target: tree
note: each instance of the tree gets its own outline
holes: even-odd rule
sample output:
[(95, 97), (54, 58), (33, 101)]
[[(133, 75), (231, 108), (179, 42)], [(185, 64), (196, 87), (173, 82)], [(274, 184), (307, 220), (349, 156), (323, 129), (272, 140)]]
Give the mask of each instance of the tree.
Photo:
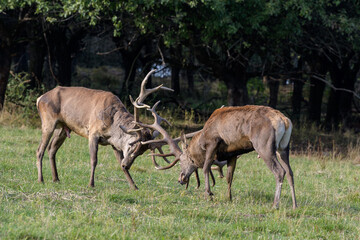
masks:
[(7, 14), (2, 13), (0, 7), (0, 112), (2, 111), (4, 104), (7, 85), (10, 71), (12, 55), (24, 32), (24, 24), (26, 21), (27, 15), (31, 13), (31, 9), (26, 9), (22, 12), (17, 11), (13, 10), (7, 12)]
[[(327, 71), (334, 87), (331, 90), (328, 102), (325, 124), (329, 129), (333, 126), (338, 127), (341, 122), (346, 122), (350, 118), (354, 86), (357, 74), (360, 68), (360, 43), (360, 33), (358, 28), (360, 21), (360, 6), (354, 1), (327, 1), (323, 2), (313, 2), (309, 3), (309, 19), (303, 22), (303, 38), (299, 41), (299, 45), (303, 50), (302, 52), (310, 64), (314, 75), (312, 78), (313, 88), (312, 93), (314, 93), (316, 88), (321, 97), (324, 87), (324, 83), (313, 83), (316, 81), (327, 81), (324, 77)], [(310, 110), (310, 114), (317, 122), (319, 119), (319, 113), (313, 112), (321, 109), (319, 105), (321, 101), (318, 97)], [(342, 87), (346, 91), (339, 91)], [(312, 95), (312, 100), (314, 99), (314, 95)]]

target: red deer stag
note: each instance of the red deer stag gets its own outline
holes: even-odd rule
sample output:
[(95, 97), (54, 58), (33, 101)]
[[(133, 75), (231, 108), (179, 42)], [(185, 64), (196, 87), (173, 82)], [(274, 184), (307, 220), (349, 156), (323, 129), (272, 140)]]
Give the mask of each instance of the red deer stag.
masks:
[(227, 161), (228, 171), (227, 169), (228, 196), (231, 201), (231, 187), (237, 159), (239, 155), (255, 150), (264, 161), (275, 177), (276, 181), (276, 188), (273, 206), (278, 208), (283, 180), (286, 173), (290, 187), (294, 210), (297, 206), (294, 186), (293, 173), (289, 163), (289, 144), (292, 128), (292, 122), (280, 112), (269, 107), (261, 106), (226, 107), (215, 110), (205, 124), (203, 129), (199, 133), (195, 134), (189, 144), (186, 143), (186, 139), (182, 134), (182, 151), (177, 145), (160, 125), (159, 117), (155, 111), (157, 103), (151, 110), (155, 120), (154, 124), (150, 125), (139, 123), (137, 124), (143, 127), (152, 128), (160, 132), (163, 136), (163, 140), (151, 140), (143, 143), (149, 143), (159, 141), (166, 141), (170, 147), (170, 154), (154, 154), (157, 156), (175, 156), (175, 160), (169, 165), (165, 167), (156, 167), (160, 170), (171, 168), (180, 160), (181, 170), (179, 181), (182, 184), (188, 183), (190, 175), (199, 168), (203, 168), (205, 176), (205, 190), (208, 195), (213, 195), (210, 189), (209, 178), (209, 174), (211, 170), (211, 166), (217, 159), (218, 162)]
[(79, 87), (57, 87), (40, 96), (37, 100), (37, 108), (41, 119), (42, 127), (42, 137), (37, 152), (38, 181), (43, 183), (42, 165), (42, 161), (46, 147), (48, 146), (48, 151), (52, 172), (53, 181), (59, 181), (55, 160), (55, 156), (58, 150), (72, 131), (81, 136), (88, 138), (91, 164), (91, 172), (89, 186), (94, 187), (94, 174), (97, 163), (98, 144), (103, 145), (111, 145), (114, 150), (115, 156), (120, 164), (122, 169), (131, 188), (138, 189), (128, 171), (136, 157), (142, 154), (149, 148), (155, 150), (153, 146), (141, 144), (142, 141), (149, 140), (153, 138), (149, 129), (133, 129), (137, 127), (134, 121), (139, 122), (138, 109), (139, 108), (148, 106), (142, 103), (148, 95), (160, 89), (168, 90), (172, 90), (161, 85), (152, 89), (145, 89), (146, 82), (149, 77), (155, 70), (151, 70), (145, 77), (141, 85), (141, 91), (139, 97), (134, 101), (131, 99), (134, 105), (134, 115), (128, 112), (124, 105), (117, 96), (107, 91), (95, 90)]

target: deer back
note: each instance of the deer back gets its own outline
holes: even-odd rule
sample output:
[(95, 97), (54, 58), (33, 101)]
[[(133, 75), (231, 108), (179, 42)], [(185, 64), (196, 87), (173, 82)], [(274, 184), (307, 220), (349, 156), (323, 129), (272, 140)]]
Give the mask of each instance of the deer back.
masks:
[[(206, 123), (201, 133), (197, 139), (193, 139), (194, 142), (191, 147), (193, 149), (194, 155), (201, 155), (198, 148), (196, 151), (195, 149), (200, 147), (202, 150), (202, 157), (204, 158), (205, 152), (207, 145), (215, 143), (214, 141), (219, 143), (219, 146), (217, 150), (217, 158), (228, 158), (232, 155), (237, 155), (254, 150), (254, 144), (261, 144), (260, 142), (274, 139), (277, 148), (284, 148), (288, 145), (292, 129), (291, 121), (280, 112), (269, 107), (264, 106), (246, 105), (248, 106), (234, 107), (226, 107), (215, 110)], [(228, 153), (234, 153), (229, 155)]]
[(84, 137), (88, 137), (90, 131), (95, 132), (97, 131), (102, 132), (108, 130), (113, 125), (116, 114), (121, 112), (122, 118), (131, 118), (131, 114), (126, 109), (118, 97), (109, 92), (98, 90), (94, 90), (81, 87), (57, 87), (52, 90), (39, 97), (37, 101), (37, 105), (42, 121), (46, 118), (42, 115), (50, 115), (53, 117), (48, 119), (54, 119), (59, 123), (63, 123), (76, 133)]

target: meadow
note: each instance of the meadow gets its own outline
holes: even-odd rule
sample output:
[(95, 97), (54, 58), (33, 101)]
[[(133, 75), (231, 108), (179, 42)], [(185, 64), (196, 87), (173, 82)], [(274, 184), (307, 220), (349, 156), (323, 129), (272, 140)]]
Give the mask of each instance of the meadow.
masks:
[(178, 166), (166, 171), (155, 170), (147, 153), (137, 158), (130, 171), (139, 189), (135, 192), (130, 189), (110, 147), (99, 147), (99, 161), (95, 175), (95, 188), (89, 188), (90, 164), (87, 140), (72, 134), (71, 139), (67, 139), (57, 155), (57, 160), (60, 182), (53, 183), (48, 159), (46, 154), (43, 163), (45, 184), (37, 183), (36, 158), (35, 154), (40, 138), (40, 130), (24, 127), (16, 127), (0, 126), (0, 239), (360, 239), (360, 165), (352, 160), (319, 158), (311, 155), (290, 155), (290, 161), (294, 172), (296, 193), (299, 207), (292, 211), (290, 189), (285, 179), (283, 186), (280, 209), (271, 209), (275, 188), (275, 181), (272, 174), (255, 152), (241, 156), (238, 160), (233, 185), (233, 202), (226, 198), (227, 185), (226, 180), (218, 178), (216, 173), (216, 185), (212, 189), (215, 196), (211, 202), (204, 195), (203, 173), (200, 171), (202, 185), (197, 190), (195, 178), (192, 178), (188, 189), (176, 182), (180, 171)]

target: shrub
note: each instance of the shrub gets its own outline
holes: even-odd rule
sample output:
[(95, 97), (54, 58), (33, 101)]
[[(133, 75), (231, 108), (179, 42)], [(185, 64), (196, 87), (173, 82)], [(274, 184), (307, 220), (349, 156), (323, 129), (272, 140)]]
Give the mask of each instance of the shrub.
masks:
[(13, 125), (29, 125), (36, 126), (40, 125), (38, 118), (37, 110), (36, 105), (36, 101), (39, 96), (44, 93), (45, 90), (43, 86), (33, 89), (29, 89), (30, 83), (30, 77), (29, 73), (23, 72), (19, 73), (15, 73), (11, 72), (8, 83), (7, 88), (5, 101), (5, 109), (3, 110), (1, 122), (6, 124), (7, 123)]

